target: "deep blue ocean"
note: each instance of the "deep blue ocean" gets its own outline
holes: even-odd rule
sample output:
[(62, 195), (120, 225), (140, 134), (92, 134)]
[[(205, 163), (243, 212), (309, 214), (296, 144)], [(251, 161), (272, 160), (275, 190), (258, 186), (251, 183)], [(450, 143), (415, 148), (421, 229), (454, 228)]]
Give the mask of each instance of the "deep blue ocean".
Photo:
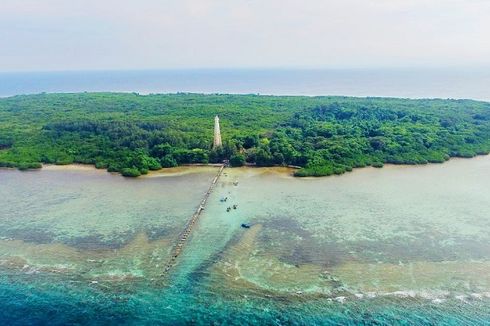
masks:
[(68, 92), (137, 92), (142, 94), (187, 92), (202, 93), (222, 93), (282, 95), (309, 95), (313, 96), (326, 95), (393, 97), (414, 98), (459, 98), (483, 100), (490, 100), (490, 67), (485, 68), (431, 69), (376, 69), (298, 70), (171, 70), (56, 72), (38, 72), (0, 73), (0, 97), (22, 94)]

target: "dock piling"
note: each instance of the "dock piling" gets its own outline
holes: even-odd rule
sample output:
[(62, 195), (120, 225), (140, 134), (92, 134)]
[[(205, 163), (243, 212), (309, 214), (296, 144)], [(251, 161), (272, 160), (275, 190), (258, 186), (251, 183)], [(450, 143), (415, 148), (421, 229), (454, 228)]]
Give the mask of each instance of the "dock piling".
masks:
[(214, 178), (211, 184), (200, 203), (198, 207), (187, 223), (185, 228), (180, 234), (177, 243), (173, 247), (171, 253), (169, 262), (165, 266), (162, 276), (164, 276), (169, 273), (171, 269), (175, 264), (178, 257), (181, 253), (184, 247), (190, 236), (194, 226), (198, 220), (201, 214), (204, 209), (208, 199), (212, 191), (223, 171), (225, 167), (224, 163), (220, 168), (217, 174)]

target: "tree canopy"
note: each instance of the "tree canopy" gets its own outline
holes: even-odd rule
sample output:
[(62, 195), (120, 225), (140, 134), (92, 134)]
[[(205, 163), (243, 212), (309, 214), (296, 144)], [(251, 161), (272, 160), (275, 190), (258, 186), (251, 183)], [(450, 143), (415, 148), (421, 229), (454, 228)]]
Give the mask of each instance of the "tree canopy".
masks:
[[(292, 165), (303, 167), (296, 172), (296, 176), (319, 176), (343, 173), (353, 168), (371, 165), (381, 167), (384, 163), (403, 164), (421, 164), (442, 162), (452, 157), (469, 157), (490, 152), (490, 103), (469, 100), (418, 100), (383, 98), (315, 97), (239, 95), (207, 95), (195, 94), (145, 95), (121, 93), (78, 93), (74, 94), (45, 94), (21, 96), (0, 99), (0, 166), (24, 169), (38, 168), (42, 163), (63, 164), (78, 163), (93, 164), (97, 167), (119, 172), (127, 176), (136, 176), (165, 167), (172, 167), (180, 164), (218, 162), (228, 158), (236, 166), (254, 162), (257, 166)], [(222, 129), (223, 147), (212, 150), (214, 115), (219, 115)]]

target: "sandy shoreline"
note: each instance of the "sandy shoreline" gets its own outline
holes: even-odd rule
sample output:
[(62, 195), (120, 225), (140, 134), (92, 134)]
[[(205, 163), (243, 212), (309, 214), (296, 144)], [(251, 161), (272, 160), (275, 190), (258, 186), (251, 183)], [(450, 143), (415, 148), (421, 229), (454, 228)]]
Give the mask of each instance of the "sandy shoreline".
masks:
[[(202, 172), (206, 170), (211, 170), (213, 171), (221, 165), (218, 164), (212, 164), (208, 165), (186, 165), (170, 168), (163, 168), (159, 170), (153, 171), (149, 171), (147, 175), (143, 175), (138, 178), (158, 177), (173, 176), (178, 176), (187, 174), (194, 173)], [(44, 164), (41, 170), (54, 171), (83, 171), (92, 172), (96, 171), (102, 173), (107, 173), (119, 176), (121, 176), (121, 174), (117, 172), (109, 172), (105, 169), (97, 169), (94, 165), (86, 164), (72, 164), (64, 165)]]
[[(362, 171), (382, 170), (402, 170), (415, 168), (422, 169), (431, 168), (435, 166), (444, 166), (447, 164), (456, 164), (470, 160), (490, 160), (490, 155), (479, 155), (472, 158), (451, 157), (448, 161), (441, 163), (432, 163), (415, 165), (399, 164), (386, 164), (381, 168), (375, 168), (371, 166), (360, 168), (355, 168), (350, 172), (339, 175), (324, 176), (327, 177), (340, 177), (354, 173), (358, 173)], [(207, 172), (211, 172), (218, 168), (222, 164), (196, 164), (194, 165), (185, 165), (169, 168), (164, 168), (154, 171), (149, 171), (148, 175), (143, 175), (138, 178), (170, 177), (186, 175), (196, 173)], [(97, 169), (94, 165), (86, 164), (70, 164), (66, 165), (44, 164), (40, 170), (55, 171), (80, 171), (106, 173), (121, 176), (119, 172), (109, 172), (105, 169)], [(238, 170), (247, 170), (265, 174), (277, 174), (286, 177), (290, 177), (294, 178), (293, 174), (297, 167), (285, 167), (281, 166), (267, 167), (259, 167), (248, 165), (243, 167), (231, 168)], [(302, 177), (296, 179), (316, 179), (325, 177)], [(0, 170), (17, 170), (13, 168), (0, 168)]]

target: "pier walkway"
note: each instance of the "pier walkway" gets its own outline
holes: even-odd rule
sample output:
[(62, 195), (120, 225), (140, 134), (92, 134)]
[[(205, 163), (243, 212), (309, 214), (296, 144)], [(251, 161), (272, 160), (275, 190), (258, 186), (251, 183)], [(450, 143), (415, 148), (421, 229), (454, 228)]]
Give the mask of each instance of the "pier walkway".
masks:
[(187, 223), (183, 231), (179, 236), (177, 242), (172, 249), (170, 258), (168, 262), (165, 266), (162, 276), (166, 275), (171, 269), (175, 264), (178, 257), (181, 253), (186, 243), (190, 236), (194, 226), (198, 220), (201, 214), (204, 209), (208, 199), (212, 191), (223, 171), (225, 167), (225, 163), (220, 167), (218, 172), (204, 196), (195, 212)]

